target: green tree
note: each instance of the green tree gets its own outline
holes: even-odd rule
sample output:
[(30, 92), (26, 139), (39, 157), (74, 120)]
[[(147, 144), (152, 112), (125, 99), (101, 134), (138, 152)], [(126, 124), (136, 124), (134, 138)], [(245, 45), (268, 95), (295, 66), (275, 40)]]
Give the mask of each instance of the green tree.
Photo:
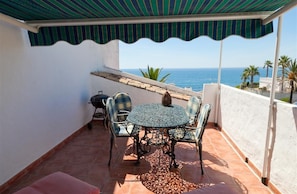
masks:
[(243, 86), (246, 86), (246, 82), (249, 78), (249, 69), (247, 68), (245, 68), (241, 76), (241, 80), (243, 80)]
[(294, 86), (297, 81), (297, 65), (296, 58), (293, 62), (293, 60), (290, 60), (290, 62), (288, 68), (287, 76), (290, 81), (291, 89), (290, 95), (290, 99), (289, 102), (292, 103), (293, 92), (294, 90)]
[(282, 74), (281, 79), (282, 77), (281, 81), (282, 79), (281, 87), (281, 91), (283, 91), (284, 80), (286, 72), (286, 68), (288, 68), (290, 64), (291, 59), (287, 56), (284, 55), (280, 57), (279, 60), (279, 64), (278, 64), (281, 68), (281, 76)]
[(154, 69), (153, 67), (149, 67), (148, 65), (147, 70), (147, 72), (145, 72), (140, 69), (141, 73), (142, 73), (143, 77), (147, 78), (161, 82), (163, 82), (164, 83), (169, 75), (170, 75), (169, 73), (164, 76), (159, 80), (158, 81), (161, 72), (162, 70), (162, 68), (156, 68)]
[(269, 68), (272, 68), (272, 64), (273, 64), (270, 60), (266, 60), (264, 64), (263, 68), (266, 68), (266, 77), (268, 77)]
[(246, 76), (250, 77), (250, 82), (252, 88), (254, 84), (254, 76), (259, 75), (260, 75), (258, 68), (258, 67), (253, 66), (255, 65), (251, 65), (247, 68), (243, 70), (245, 71), (242, 73)]

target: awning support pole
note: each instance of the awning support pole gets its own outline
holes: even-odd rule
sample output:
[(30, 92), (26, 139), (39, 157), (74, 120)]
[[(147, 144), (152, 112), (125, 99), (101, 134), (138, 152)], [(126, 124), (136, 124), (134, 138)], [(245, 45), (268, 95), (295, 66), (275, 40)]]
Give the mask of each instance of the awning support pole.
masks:
[(274, 101), (275, 97), (275, 92), (276, 80), (278, 68), (278, 62), (279, 54), (280, 42), (282, 26), (282, 16), (280, 16), (278, 20), (277, 38), (276, 45), (275, 57), (273, 70), (272, 85), (270, 95), (270, 102), (268, 119), (268, 123), (266, 135), (266, 140), (264, 154), (264, 159), (262, 175), (262, 183), (266, 185), (268, 185), (269, 178), (268, 175), (268, 161), (270, 150), (270, 146), (271, 141), (270, 138), (271, 132), (275, 130), (274, 120), (272, 119), (276, 119), (272, 116), (274, 115), (273, 111), (275, 110), (275, 105)]
[(18, 20), (14, 18), (1, 13), (0, 14), (0, 20), (1, 20), (10, 24), (18, 27), (23, 28), (34, 33), (38, 33), (38, 31), (39, 31), (37, 27), (34, 27)]
[(153, 17), (149, 16), (135, 17), (111, 18), (103, 18), (81, 19), (55, 20), (42, 20), (28, 21), (28, 25), (29, 24), (33, 26), (43, 27), (64, 26), (70, 26), (93, 25), (102, 25), (125, 24), (133, 24), (156, 23), (180, 22), (212, 21), (232, 20), (255, 19), (263, 19), (267, 17), (274, 12), (268, 11), (262, 12), (254, 12), (246, 13), (248, 12), (236, 13), (208, 14), (196, 14), (185, 16), (172, 15), (168, 16), (157, 16)]
[(292, 9), (297, 6), (297, 0), (292, 0), (290, 3), (284, 6), (278, 10), (274, 13), (268, 16), (267, 18), (263, 19), (262, 24), (265, 25), (272, 21), (274, 21), (272, 20), (278, 17), (291, 9)]
[(219, 109), (219, 103), (220, 99), (221, 87), (220, 83), (221, 81), (221, 72), (222, 58), (223, 42), (223, 40), (219, 41), (221, 42), (220, 47), (220, 57), (219, 62), (218, 77), (217, 85), (218, 87), (216, 98), (216, 102), (215, 115), (215, 123), (216, 127), (218, 125)]

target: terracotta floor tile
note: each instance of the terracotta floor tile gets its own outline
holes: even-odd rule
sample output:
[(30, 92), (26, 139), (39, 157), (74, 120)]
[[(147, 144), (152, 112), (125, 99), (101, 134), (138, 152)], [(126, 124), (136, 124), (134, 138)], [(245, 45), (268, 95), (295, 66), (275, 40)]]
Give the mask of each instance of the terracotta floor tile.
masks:
[[(48, 159), (28, 173), (20, 180), (14, 183), (4, 194), (12, 193), (32, 183), (42, 177), (57, 171), (61, 171), (87, 182), (100, 188), (102, 194), (135, 193), (149, 194), (153, 193), (144, 186), (140, 179), (141, 175), (149, 172), (152, 168), (149, 161), (151, 155), (157, 148), (152, 148), (152, 152), (141, 158), (140, 164), (136, 165), (136, 158), (133, 152), (132, 140), (125, 138), (116, 138), (116, 147), (113, 148), (111, 166), (108, 168), (109, 146), (109, 132), (105, 129), (100, 121), (93, 122), (93, 130), (86, 129), (74, 139), (53, 155)], [(219, 183), (224, 182), (233, 190), (237, 193), (244, 193), (261, 194), (270, 193), (269, 189), (260, 182), (259, 178), (254, 175), (246, 165), (233, 150), (222, 136), (220, 132), (210, 127), (205, 130), (203, 145), (203, 167), (205, 174), (201, 175), (199, 155), (196, 151), (195, 146), (187, 143), (178, 143), (176, 147), (176, 157), (179, 168), (174, 170), (181, 176), (184, 181), (202, 186), (206, 186)], [(160, 160), (160, 165), (167, 165), (166, 155), (164, 160)]]

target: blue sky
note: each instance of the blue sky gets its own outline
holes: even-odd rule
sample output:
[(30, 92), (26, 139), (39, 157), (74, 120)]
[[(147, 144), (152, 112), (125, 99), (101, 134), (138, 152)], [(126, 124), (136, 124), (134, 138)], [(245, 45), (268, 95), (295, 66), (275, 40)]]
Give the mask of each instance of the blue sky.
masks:
[[(158, 43), (154, 42), (149, 39), (141, 39), (135, 43), (131, 44), (127, 44), (120, 41), (119, 47), (120, 57), (120, 69), (136, 69), (140, 68), (144, 69), (148, 65), (152, 67), (165, 68), (217, 68), (219, 64), (220, 48), (221, 41), (216, 41), (204, 36), (205, 37), (199, 37), (191, 41), (185, 41), (175, 38), (171, 38), (162, 43)], [(277, 28), (278, 18), (273, 21), (274, 25), (274, 32), (258, 39), (247, 39), (237, 36), (231, 36), (223, 40), (223, 44), (222, 67), (247, 67), (250, 65), (254, 65), (262, 68), (266, 60), (274, 61), (276, 44)], [(297, 58), (297, 6), (284, 14), (283, 17), (280, 51), (279, 56), (286, 55), (293, 59)]]

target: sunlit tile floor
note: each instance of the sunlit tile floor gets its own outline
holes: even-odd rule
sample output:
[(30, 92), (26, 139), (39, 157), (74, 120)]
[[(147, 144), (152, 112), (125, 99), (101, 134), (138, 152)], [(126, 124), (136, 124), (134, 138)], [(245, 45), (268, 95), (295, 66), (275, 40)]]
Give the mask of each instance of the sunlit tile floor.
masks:
[[(23, 177), (20, 181), (14, 183), (4, 194), (12, 193), (32, 183), (38, 179), (49, 174), (57, 171), (61, 171), (66, 173), (100, 188), (100, 192), (104, 194), (143, 193), (154, 193), (143, 185), (140, 179), (141, 175), (148, 172), (151, 167), (146, 158), (149, 154), (141, 159), (139, 165), (135, 165), (135, 157), (131, 154), (133, 151), (132, 146), (132, 141), (125, 138), (116, 138), (116, 147), (113, 151), (112, 165), (108, 168), (109, 144), (109, 132), (105, 129), (100, 121), (93, 122), (93, 123), (93, 130), (86, 129), (52, 156)], [(269, 189), (261, 183), (260, 179), (254, 175), (244, 162), (239, 157), (233, 150), (225, 140), (219, 131), (210, 126), (208, 126), (205, 132), (203, 142), (203, 163), (205, 175), (201, 175), (199, 163), (199, 156), (195, 149), (194, 145), (181, 143), (178, 143), (176, 147), (176, 158), (179, 165), (178, 172), (185, 181), (199, 185), (206, 186), (223, 182), (228, 185), (230, 189), (237, 193), (262, 194), (271, 193)]]

